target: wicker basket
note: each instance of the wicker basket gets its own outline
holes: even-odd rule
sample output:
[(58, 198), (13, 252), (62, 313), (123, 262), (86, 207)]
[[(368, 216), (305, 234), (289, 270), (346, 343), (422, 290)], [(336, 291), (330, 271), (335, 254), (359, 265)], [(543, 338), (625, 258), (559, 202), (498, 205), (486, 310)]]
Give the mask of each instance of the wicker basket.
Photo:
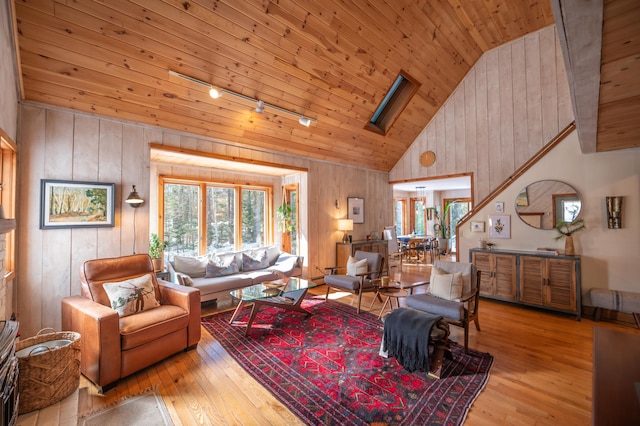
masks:
[(36, 336), (20, 341), (16, 344), (16, 352), (28, 347), (56, 340), (70, 340), (71, 343), (31, 355), (18, 358), (19, 366), (19, 377), (18, 381), (19, 399), (18, 412), (21, 414), (40, 409), (58, 402), (74, 392), (79, 387), (80, 369), (80, 334), (75, 332), (52, 332), (44, 334), (42, 329)]

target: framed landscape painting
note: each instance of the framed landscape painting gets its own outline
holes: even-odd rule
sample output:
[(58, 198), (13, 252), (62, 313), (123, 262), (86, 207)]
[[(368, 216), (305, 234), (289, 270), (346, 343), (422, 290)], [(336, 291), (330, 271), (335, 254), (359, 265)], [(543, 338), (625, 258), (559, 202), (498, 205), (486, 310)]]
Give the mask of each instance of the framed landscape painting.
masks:
[(40, 229), (70, 228), (77, 227), (114, 227), (114, 207), (115, 183), (101, 183), (42, 179), (41, 184), (41, 196)]

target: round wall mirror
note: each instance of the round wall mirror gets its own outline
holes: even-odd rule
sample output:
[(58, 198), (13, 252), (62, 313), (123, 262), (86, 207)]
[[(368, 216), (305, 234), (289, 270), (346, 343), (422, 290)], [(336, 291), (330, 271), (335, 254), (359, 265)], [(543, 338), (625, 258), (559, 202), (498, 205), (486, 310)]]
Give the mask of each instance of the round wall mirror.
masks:
[(581, 200), (576, 190), (572, 187), (564, 182), (553, 180), (544, 180), (530, 184), (520, 191), (515, 200), (515, 209), (519, 218), (528, 225), (538, 229), (554, 229), (557, 223), (561, 221), (570, 222), (576, 219), (580, 213), (581, 209)]

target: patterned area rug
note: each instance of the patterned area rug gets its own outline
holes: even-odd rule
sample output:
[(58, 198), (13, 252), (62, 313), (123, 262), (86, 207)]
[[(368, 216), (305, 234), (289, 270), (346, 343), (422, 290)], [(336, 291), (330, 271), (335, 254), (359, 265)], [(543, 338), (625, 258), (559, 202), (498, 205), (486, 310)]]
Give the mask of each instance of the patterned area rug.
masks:
[(392, 424), (435, 424), (457, 425), (462, 424), (473, 402), (485, 386), (493, 360), (491, 355), (470, 350), (466, 356), (462, 347), (456, 344), (452, 345), (453, 361), (445, 358), (440, 379), (432, 379), (424, 372), (408, 373), (394, 360), (378, 356), (382, 333), (382, 323), (373, 315), (366, 312), (357, 315), (355, 308), (334, 301), (324, 302), (324, 297), (318, 296), (303, 301), (303, 307), (314, 314), (308, 317), (274, 308), (265, 309), (257, 315), (249, 337), (244, 336), (250, 308), (245, 311), (231, 326), (228, 322), (232, 312), (221, 313), (203, 319), (202, 324), (239, 364), (303, 421), (309, 424), (343, 425)]
[(79, 418), (78, 426), (132, 425), (174, 426), (163, 399), (155, 388), (140, 395), (122, 400), (113, 405), (107, 407), (96, 412), (88, 414)]

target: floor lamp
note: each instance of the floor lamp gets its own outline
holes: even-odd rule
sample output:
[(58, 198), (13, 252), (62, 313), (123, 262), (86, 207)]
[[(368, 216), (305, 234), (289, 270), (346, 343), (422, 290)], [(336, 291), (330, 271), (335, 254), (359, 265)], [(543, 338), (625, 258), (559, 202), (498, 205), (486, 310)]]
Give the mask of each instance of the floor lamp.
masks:
[(134, 236), (133, 243), (133, 254), (136, 254), (136, 212), (138, 207), (141, 206), (144, 201), (137, 192), (135, 185), (132, 185), (132, 190), (125, 201), (129, 205), (134, 208), (133, 231)]

